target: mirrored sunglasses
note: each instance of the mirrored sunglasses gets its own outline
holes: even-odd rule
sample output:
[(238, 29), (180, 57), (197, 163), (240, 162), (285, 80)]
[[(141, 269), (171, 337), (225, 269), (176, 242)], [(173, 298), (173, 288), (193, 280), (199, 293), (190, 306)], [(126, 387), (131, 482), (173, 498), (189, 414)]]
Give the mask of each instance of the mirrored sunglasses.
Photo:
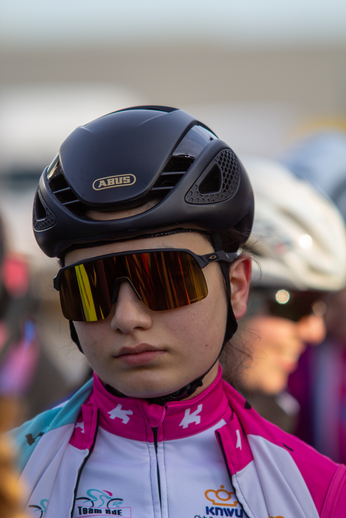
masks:
[(88, 259), (62, 268), (54, 279), (54, 288), (60, 292), (60, 300), (63, 314), (68, 320), (91, 322), (106, 319), (110, 313), (112, 305), (116, 302), (121, 281), (129, 282), (140, 300), (149, 308), (154, 311), (161, 311), (173, 309), (192, 304), (205, 298), (208, 293), (207, 285), (202, 269), (212, 262), (221, 261), (228, 263), (233, 263), (239, 254), (220, 251), (204, 255), (197, 255), (186, 249), (155, 249), (111, 254)]
[(311, 315), (322, 316), (326, 312), (325, 292), (314, 290), (303, 291), (288, 289), (255, 288), (250, 295), (250, 308), (252, 299), (252, 314), (257, 313), (262, 313), (288, 319), (295, 322), (299, 321), (302, 317)]

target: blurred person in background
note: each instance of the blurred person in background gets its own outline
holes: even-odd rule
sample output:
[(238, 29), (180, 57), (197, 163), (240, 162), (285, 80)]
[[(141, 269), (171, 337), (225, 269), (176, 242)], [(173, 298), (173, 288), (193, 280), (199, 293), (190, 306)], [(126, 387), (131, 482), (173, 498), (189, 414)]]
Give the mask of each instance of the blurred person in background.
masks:
[[(30, 267), (26, 256), (11, 251), (10, 241), (4, 220), (0, 218), (0, 397), (10, 398), (13, 418), (12, 426), (20, 423), (45, 409), (64, 394), (66, 390), (61, 377), (45, 352), (41, 342), (36, 322), (37, 304), (33, 296)], [(14, 412), (15, 407), (18, 411)]]
[[(346, 463), (346, 289), (329, 294), (326, 301), (327, 307), (325, 315), (326, 337), (322, 344), (317, 348), (306, 350), (300, 360), (298, 368), (289, 378), (289, 391), (299, 402), (301, 409), (295, 433), (322, 453), (339, 462)], [(322, 128), (303, 137), (290, 148), (281, 159), (298, 178), (305, 178), (326, 194), (336, 203), (344, 218), (346, 217), (346, 133), (339, 129)]]
[(27, 518), (21, 511), (23, 498), (25, 493), (25, 489), (22, 483), (18, 484), (18, 475), (15, 470), (15, 461), (13, 449), (13, 445), (8, 437), (4, 433), (12, 426), (18, 411), (12, 399), (4, 396), (0, 397), (0, 514), (1, 518)]
[(4, 223), (0, 218), (0, 514), (1, 518), (25, 518), (21, 511), (23, 497), (25, 493), (23, 485), (18, 483), (18, 476), (15, 470), (15, 462), (13, 444), (5, 433), (12, 427), (20, 423), (30, 414), (24, 402), (28, 391), (33, 382), (38, 361), (39, 351), (39, 344), (34, 323), (27, 318), (32, 311), (32, 301), (30, 293), (30, 278), (29, 267), (25, 257), (10, 253), (5, 235)]
[(346, 236), (343, 220), (335, 205), (307, 182), (296, 178), (287, 168), (276, 162), (263, 159), (244, 159), (254, 188), (256, 202), (254, 227), (250, 243), (255, 258), (248, 309), (241, 325), (240, 340), (246, 344), (252, 358), (243, 369), (240, 384), (241, 392), (260, 414), (286, 431), (293, 432), (299, 411), (299, 403), (286, 390), (289, 375), (297, 368), (299, 358), (308, 345), (317, 345), (324, 339), (326, 330), (323, 317), (326, 307), (327, 294), (344, 286), (346, 281)]
[(26, 404), (23, 404), (34, 380), (40, 353), (40, 346), (36, 326), (32, 318), (34, 314), (33, 300), (31, 294), (30, 275), (29, 264), (23, 255), (14, 254), (10, 251), (4, 223), (1, 218), (0, 223), (0, 397), (11, 398), (13, 411), (16, 406), (18, 410), (17, 416), (12, 410), (12, 418), (15, 424), (20, 417), (31, 413), (26, 411)]

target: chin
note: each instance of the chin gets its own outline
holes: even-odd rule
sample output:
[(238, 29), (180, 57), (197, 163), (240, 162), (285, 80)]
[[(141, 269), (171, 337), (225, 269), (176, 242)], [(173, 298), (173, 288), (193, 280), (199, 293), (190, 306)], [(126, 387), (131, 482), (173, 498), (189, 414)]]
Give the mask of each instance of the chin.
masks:
[(275, 395), (279, 394), (285, 390), (287, 385), (286, 380), (284, 381), (286, 382), (279, 383), (271, 387), (267, 390), (265, 390), (265, 393), (275, 396)]
[(271, 377), (270, 382), (270, 383), (266, 382), (262, 383), (261, 391), (265, 394), (268, 395), (275, 396), (275, 395), (280, 393), (286, 389), (287, 385), (287, 378), (286, 376), (282, 377), (281, 376), (277, 376), (276, 378)]

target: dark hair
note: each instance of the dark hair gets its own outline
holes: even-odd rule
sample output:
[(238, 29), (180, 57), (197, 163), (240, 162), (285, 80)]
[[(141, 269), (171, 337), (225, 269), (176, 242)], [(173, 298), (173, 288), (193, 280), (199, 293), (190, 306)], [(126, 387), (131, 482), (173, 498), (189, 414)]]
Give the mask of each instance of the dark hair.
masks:
[(225, 346), (219, 360), (223, 369), (223, 379), (231, 385), (237, 390), (242, 393), (243, 389), (243, 379), (242, 374), (245, 369), (248, 368), (252, 361), (252, 340), (250, 344), (244, 340), (244, 336), (242, 332), (242, 327), (246, 325), (246, 319), (244, 320), (238, 321), (238, 330), (232, 338)]
[[(223, 369), (223, 379), (240, 392), (243, 390), (242, 373), (252, 363), (252, 340), (250, 344), (245, 339), (244, 333), (241, 332), (247, 324), (245, 316), (240, 320), (238, 320), (238, 330), (225, 346), (220, 357), (220, 362)], [(243, 233), (234, 228), (221, 234), (224, 250), (229, 252), (234, 251), (234, 247), (237, 246), (236, 251), (241, 247), (241, 253), (245, 253), (251, 256), (252, 260), (256, 260), (254, 251), (252, 247), (246, 243), (246, 238)]]

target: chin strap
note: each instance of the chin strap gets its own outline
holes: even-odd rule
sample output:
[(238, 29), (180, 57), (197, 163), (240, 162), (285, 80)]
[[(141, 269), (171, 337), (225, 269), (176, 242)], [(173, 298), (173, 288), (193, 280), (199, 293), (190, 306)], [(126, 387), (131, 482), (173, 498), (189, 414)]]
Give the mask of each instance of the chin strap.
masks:
[[(170, 394), (162, 396), (151, 398), (147, 398), (147, 401), (151, 404), (155, 404), (163, 406), (165, 404), (172, 401), (178, 401), (187, 398), (195, 392), (197, 388), (203, 385), (202, 379), (207, 373), (204, 374), (204, 375), (190, 383), (186, 385), (180, 389)], [(118, 397), (126, 398), (127, 396), (120, 392), (110, 385), (106, 384), (105, 387), (108, 392)]]
[[(203, 379), (210, 371), (218, 361), (226, 344), (233, 336), (237, 329), (238, 325), (234, 315), (231, 303), (231, 289), (229, 275), (229, 268), (226, 263), (220, 261), (219, 264), (224, 278), (228, 301), (228, 309), (226, 326), (223, 344), (217, 357), (208, 370), (203, 374), (191, 382), (174, 392), (166, 395), (147, 399), (149, 403), (161, 405), (162, 406), (167, 403), (173, 401), (179, 401), (192, 395), (199, 387), (203, 386)], [(220, 234), (212, 234), (211, 239), (215, 252), (222, 250), (222, 242)], [(70, 320), (70, 331), (72, 340), (75, 342), (81, 352), (83, 353), (80, 342), (73, 323)], [(104, 386), (108, 392), (118, 397), (128, 397), (109, 385)]]
[(73, 321), (69, 321), (70, 335), (72, 340), (77, 346), (81, 353), (82, 351), (83, 355), (84, 353), (81, 346), (78, 335), (77, 334)]

